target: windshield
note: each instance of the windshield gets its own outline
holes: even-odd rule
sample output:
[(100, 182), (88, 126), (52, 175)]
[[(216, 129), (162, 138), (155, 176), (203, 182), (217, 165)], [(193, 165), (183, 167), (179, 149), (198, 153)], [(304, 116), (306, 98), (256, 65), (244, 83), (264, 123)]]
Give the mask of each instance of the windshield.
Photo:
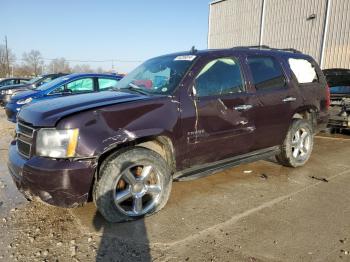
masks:
[(145, 62), (130, 73), (118, 82), (115, 87), (117, 90), (124, 89), (138, 90), (141, 92), (149, 94), (170, 94), (177, 86), (193, 62), (196, 57), (191, 55), (185, 56), (179, 56), (171, 55), (151, 59)]
[(67, 80), (70, 79), (66, 76), (63, 76), (59, 77), (38, 87), (34, 89), (36, 90), (43, 91), (49, 89), (53, 87), (61, 82), (65, 81), (63, 80)]
[(37, 77), (36, 77), (28, 81), (27, 84), (32, 84), (43, 78), (43, 76), (39, 76)]

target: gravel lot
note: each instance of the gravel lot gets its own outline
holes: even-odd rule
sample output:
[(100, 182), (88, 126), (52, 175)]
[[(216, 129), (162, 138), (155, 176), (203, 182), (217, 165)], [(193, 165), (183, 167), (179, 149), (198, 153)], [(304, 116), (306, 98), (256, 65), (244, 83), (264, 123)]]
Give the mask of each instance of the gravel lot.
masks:
[(303, 168), (293, 169), (281, 167), (272, 160), (243, 165), (209, 177), (193, 181), (175, 183), (169, 203), (164, 210), (154, 216), (134, 222), (119, 224), (110, 224), (104, 221), (91, 203), (77, 209), (64, 209), (52, 207), (39, 203), (27, 202), (16, 189), (6, 168), (7, 150), (15, 126), (6, 121), (3, 111), (0, 111), (0, 261), (247, 261), (350, 261), (350, 161), (350, 136), (320, 136), (316, 138), (314, 153), (309, 163)]

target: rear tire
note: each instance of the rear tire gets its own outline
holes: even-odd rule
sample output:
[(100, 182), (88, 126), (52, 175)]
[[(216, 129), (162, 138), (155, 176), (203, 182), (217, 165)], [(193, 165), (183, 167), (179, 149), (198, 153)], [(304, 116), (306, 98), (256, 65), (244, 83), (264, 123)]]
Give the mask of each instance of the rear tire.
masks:
[(310, 158), (313, 147), (314, 134), (313, 133), (311, 124), (307, 121), (303, 119), (297, 119), (293, 121), (293, 122), (288, 131), (287, 135), (281, 148), (281, 152), (276, 156), (276, 160), (281, 164), (285, 166), (292, 167), (296, 167), (303, 166), (308, 160)]
[(157, 212), (163, 208), (167, 202), (170, 195), (172, 184), (172, 180), (168, 166), (165, 160), (157, 153), (148, 149), (140, 147), (136, 147), (122, 152), (117, 152), (110, 156), (102, 163), (98, 180), (94, 186), (94, 201), (99, 211), (108, 222), (120, 222), (132, 220), (151, 215)]

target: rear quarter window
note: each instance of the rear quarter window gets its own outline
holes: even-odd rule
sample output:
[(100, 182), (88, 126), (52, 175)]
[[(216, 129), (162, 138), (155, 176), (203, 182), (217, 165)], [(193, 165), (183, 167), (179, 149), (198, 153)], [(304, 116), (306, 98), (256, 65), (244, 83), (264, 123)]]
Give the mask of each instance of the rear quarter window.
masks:
[(312, 63), (305, 59), (303, 59), (289, 58), (288, 61), (289, 65), (297, 80), (299, 84), (305, 84), (319, 82), (319, 81), (315, 68), (312, 64)]

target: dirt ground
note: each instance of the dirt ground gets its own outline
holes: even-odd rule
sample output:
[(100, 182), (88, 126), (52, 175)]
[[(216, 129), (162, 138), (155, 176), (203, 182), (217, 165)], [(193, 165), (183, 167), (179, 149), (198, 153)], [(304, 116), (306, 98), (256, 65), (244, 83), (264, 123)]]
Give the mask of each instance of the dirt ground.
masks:
[(138, 221), (119, 224), (110, 224), (103, 220), (92, 203), (78, 209), (63, 209), (26, 201), (14, 186), (6, 167), (7, 155), (7, 147), (13, 134), (14, 125), (6, 121), (4, 114), (0, 113), (0, 261), (350, 261), (350, 135), (334, 135), (318, 136), (315, 140), (314, 152), (309, 162), (305, 167), (294, 169), (283, 167), (271, 160), (242, 165), (211, 176), (193, 181), (174, 183), (173, 190), (168, 205), (158, 214)]

